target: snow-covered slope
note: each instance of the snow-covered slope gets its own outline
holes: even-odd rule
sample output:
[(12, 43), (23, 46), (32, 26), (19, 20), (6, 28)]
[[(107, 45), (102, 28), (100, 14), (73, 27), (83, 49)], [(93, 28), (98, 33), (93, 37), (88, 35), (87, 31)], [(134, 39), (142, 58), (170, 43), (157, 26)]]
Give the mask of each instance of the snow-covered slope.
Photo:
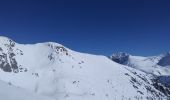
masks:
[[(38, 95), (47, 96), (52, 99), (59, 100), (130, 100), (167, 100), (169, 95), (168, 93), (169, 89), (160, 83), (156, 81), (154, 76), (146, 73), (114, 62), (104, 56), (86, 54), (73, 51), (57, 43), (50, 42), (34, 44), (29, 44), (25, 45), (16, 43), (10, 39), (5, 37), (0, 37), (0, 80), (11, 84), (16, 87), (22, 88), (33, 93)], [(8, 95), (0, 93), (0, 98), (5, 95)], [(0, 90), (7, 88), (7, 89), (10, 87), (5, 87)], [(11, 88), (12, 92), (15, 89)], [(21, 91), (20, 89), (16, 91)], [(22, 100), (27, 100), (26, 98)], [(50, 100), (49, 98), (45, 100)]]
[[(113, 54), (110, 58), (114, 61), (118, 63), (132, 67), (136, 69), (138, 69), (145, 72), (160, 76), (164, 75), (168, 75), (169, 77), (170, 73), (170, 67), (167, 66), (170, 66), (170, 55), (169, 53), (158, 55), (160, 56), (145, 57), (137, 56), (133, 56), (129, 54), (120, 52), (118, 53)], [(124, 56), (125, 55), (127, 56)]]
[(150, 74), (156, 75), (157, 79), (157, 81), (158, 81), (163, 84), (167, 86), (168, 87), (170, 87), (170, 66), (169, 68), (170, 64), (170, 54), (168, 51), (167, 53), (156, 56), (148, 57), (133, 56), (129, 54), (121, 52), (113, 54), (110, 58), (114, 61), (120, 64), (129, 66), (130, 67), (137, 69)]
[(52, 99), (48, 97), (36, 94), (21, 88), (13, 86), (11, 83), (7, 83), (0, 81), (0, 99), (3, 100), (54, 100), (56, 99)]

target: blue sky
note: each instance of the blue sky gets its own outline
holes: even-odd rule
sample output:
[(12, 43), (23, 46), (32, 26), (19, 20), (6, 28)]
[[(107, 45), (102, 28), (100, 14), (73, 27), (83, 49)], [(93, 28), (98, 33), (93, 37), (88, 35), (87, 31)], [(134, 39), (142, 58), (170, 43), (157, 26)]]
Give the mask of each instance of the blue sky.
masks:
[(84, 52), (96, 54), (109, 55), (115, 52), (121, 51), (130, 53), (134, 55), (142, 55), (146, 56), (155, 55), (169, 51), (170, 51), (170, 0), (105, 0), (0, 0), (0, 35), (6, 36), (11, 38), (17, 42), (22, 43), (33, 43), (51, 41), (57, 42), (62, 44), (74, 50)]

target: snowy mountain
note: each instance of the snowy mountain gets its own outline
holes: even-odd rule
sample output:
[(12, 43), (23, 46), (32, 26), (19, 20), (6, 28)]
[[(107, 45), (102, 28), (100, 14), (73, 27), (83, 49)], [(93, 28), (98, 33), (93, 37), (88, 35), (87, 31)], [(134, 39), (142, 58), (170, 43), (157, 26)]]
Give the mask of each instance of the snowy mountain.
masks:
[(110, 58), (114, 61), (120, 64), (126, 65), (136, 69), (138, 69), (147, 73), (148, 73), (160, 76), (164, 75), (168, 75), (169, 77), (170, 73), (170, 54), (169, 52), (167, 53), (156, 56), (149, 57), (133, 56), (129, 54), (121, 52), (119, 52), (114, 54), (110, 57)]
[[(58, 43), (51, 42), (32, 44), (19, 44), (8, 38), (4, 37), (0, 37), (0, 87), (2, 87), (0, 91), (0, 98), (5, 98), (2, 100), (13, 100), (14, 97), (18, 100), (26, 100), (30, 98), (29, 100), (93, 100), (168, 100), (170, 95), (170, 89), (165, 85), (159, 82), (156, 76), (142, 71), (137, 69), (122, 65), (112, 61), (104, 56), (81, 53), (71, 50)], [(127, 60), (126, 53), (122, 57), (126, 57), (121, 63)]]
[(167, 53), (156, 56), (148, 57), (133, 56), (129, 54), (121, 52), (113, 54), (110, 58), (114, 61), (120, 64), (126, 65), (133, 68), (137, 69), (150, 74), (156, 75), (158, 80), (162, 83), (169, 86), (167, 87), (170, 87), (170, 66), (169, 68), (170, 64), (170, 52), (167, 52)]

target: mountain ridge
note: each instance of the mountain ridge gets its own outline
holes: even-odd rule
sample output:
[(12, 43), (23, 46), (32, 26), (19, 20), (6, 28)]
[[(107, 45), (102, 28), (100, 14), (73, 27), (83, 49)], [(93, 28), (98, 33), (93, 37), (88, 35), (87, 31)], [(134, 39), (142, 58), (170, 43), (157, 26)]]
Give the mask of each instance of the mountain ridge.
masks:
[(34, 44), (28, 44), (26, 45), (17, 43), (8, 38), (4, 38), (1, 40), (0, 38), (0, 46), (2, 50), (0, 50), (0, 80), (4, 82), (9, 83), (17, 87), (30, 91), (35, 94), (38, 95), (46, 96), (52, 99), (63, 100), (122, 100), (137, 100), (148, 100), (152, 99), (157, 100), (166, 100), (170, 96), (169, 92), (169, 88), (160, 83), (155, 81), (155, 76), (127, 66), (123, 65), (117, 63), (112, 61), (105, 56), (94, 55), (83, 53), (76, 52), (61, 45), (57, 43), (51, 42), (40, 43)]
[[(150, 56), (146, 57), (140, 56), (134, 56), (127, 53), (118, 52), (119, 53), (112, 54), (109, 58), (114, 61), (121, 64), (129, 66), (135, 68), (139, 69), (146, 72), (151, 73), (157, 75), (161, 74), (165, 75), (169, 75), (170, 73), (169, 71), (168, 72), (167, 74), (166, 71), (161, 73), (162, 72), (154, 73), (155, 69), (157, 69), (158, 67), (158, 71), (160, 67), (160, 69), (164, 70), (169, 70), (169, 69), (168, 67), (168, 69), (165, 67), (168, 66), (167, 67), (170, 66), (170, 61), (169, 56), (170, 58), (170, 53), (168, 52), (161, 54), (160, 54), (156, 56)], [(167, 66), (161, 66), (163, 65), (160, 64), (163, 63), (163, 64)], [(148, 68), (152, 68), (154, 69), (146, 69)], [(123, 55), (126, 54), (126, 56)], [(150, 72), (148, 71), (150, 70)]]

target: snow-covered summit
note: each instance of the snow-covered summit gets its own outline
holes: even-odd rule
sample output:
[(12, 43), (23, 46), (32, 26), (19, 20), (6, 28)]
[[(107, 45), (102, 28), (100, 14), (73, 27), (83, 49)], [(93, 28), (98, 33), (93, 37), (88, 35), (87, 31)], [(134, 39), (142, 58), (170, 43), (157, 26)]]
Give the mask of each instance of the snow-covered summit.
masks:
[(15, 44), (15, 42), (9, 38), (8, 37), (0, 36), (0, 44), (1, 46), (6, 45), (6, 46), (9, 45), (14, 46)]
[(0, 36), (0, 41), (4, 41), (2, 40), (7, 41), (12, 39), (9, 38), (4, 36)]
[[(0, 41), (0, 49), (0, 80), (4, 82), (12, 84), (15, 87), (18, 87), (26, 90), (38, 95), (45, 96), (52, 99), (57, 100), (130, 100), (128, 99), (135, 100), (137, 99), (142, 100), (148, 100), (152, 99), (157, 100), (166, 100), (170, 94), (167, 93), (169, 88), (156, 81), (154, 75), (148, 74), (139, 70), (125, 66), (126, 65), (121, 65), (112, 61), (107, 57), (88, 54), (76, 52), (67, 48), (64, 46), (57, 43), (50, 42), (33, 44), (29, 44), (25, 45), (16, 43), (13, 45), (9, 42)], [(128, 56), (123, 53), (121, 57)], [(17, 92), (22, 90), (19, 90), (15, 88)], [(12, 92), (15, 89), (11, 88)], [(0, 99), (2, 94), (0, 93)], [(12, 39), (6, 40), (8, 41)]]

